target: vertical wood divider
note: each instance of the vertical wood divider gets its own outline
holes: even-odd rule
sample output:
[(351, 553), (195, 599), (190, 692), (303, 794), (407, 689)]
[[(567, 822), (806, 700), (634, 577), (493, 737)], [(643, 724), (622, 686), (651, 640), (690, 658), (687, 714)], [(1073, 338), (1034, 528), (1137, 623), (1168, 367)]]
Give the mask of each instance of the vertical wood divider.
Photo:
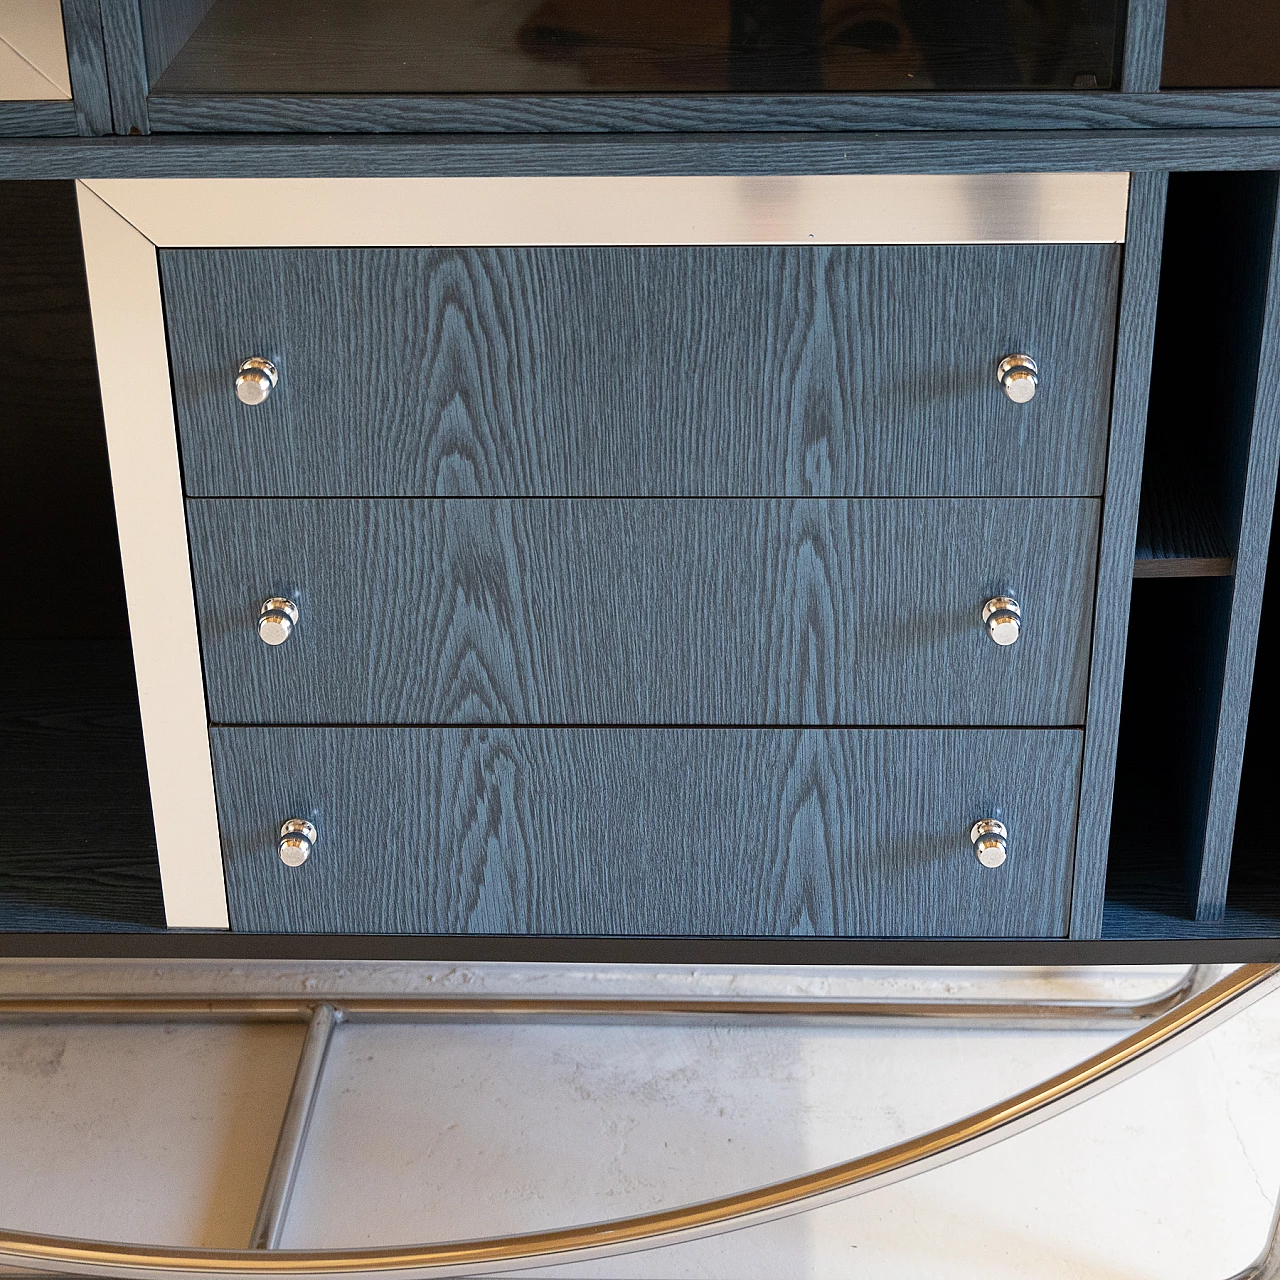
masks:
[[(1220, 920), (1224, 916), (1252, 685), (1280, 459), (1280, 224), (1276, 217), (1276, 187), (1270, 189), (1269, 263), (1258, 262), (1258, 269), (1267, 273), (1265, 304), (1245, 463), (1238, 506), (1229, 516), (1237, 525), (1235, 568), (1225, 642), (1221, 690), (1213, 736), (1213, 756), (1196, 900), (1196, 920)], [(1237, 357), (1251, 363), (1254, 352), (1240, 352)]]
[(78, 132), (83, 136), (100, 136), (112, 133), (111, 107), (99, 0), (62, 0), (62, 13), (68, 65)]
[(118, 134), (150, 134), (147, 104), (148, 87), (143, 39), (138, 0), (100, 0), (104, 44), (114, 130)]
[(1127, 235), (1121, 290), (1106, 487), (1102, 517), (1089, 700), (1077, 833), (1070, 930), (1071, 938), (1100, 937), (1118, 739), (1155, 326), (1168, 176), (1164, 170), (1132, 174)]
[(1127, 7), (1121, 86), (1122, 93), (1138, 94), (1156, 93), (1160, 90), (1166, 11), (1166, 0), (1129, 0)]

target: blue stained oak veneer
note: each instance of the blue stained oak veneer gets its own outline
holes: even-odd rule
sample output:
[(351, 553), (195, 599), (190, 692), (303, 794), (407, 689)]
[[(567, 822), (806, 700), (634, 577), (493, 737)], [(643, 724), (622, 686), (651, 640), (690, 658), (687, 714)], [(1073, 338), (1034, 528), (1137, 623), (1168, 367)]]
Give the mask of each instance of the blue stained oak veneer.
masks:
[[(1099, 506), (1095, 499), (574, 499), (190, 500), (188, 514), (210, 713), (216, 723), (786, 724), (1083, 724)], [(1013, 646), (999, 647), (987, 636), (980, 613), (986, 599), (1013, 594), (1023, 607), (1023, 635)], [(302, 614), (293, 635), (277, 649), (260, 642), (255, 630), (260, 603), (273, 596), (293, 598)]]
[[(1073, 730), (496, 729), (217, 728), (212, 733), (232, 925), (240, 931), (449, 934), (1056, 937), (1066, 935), (1082, 735)], [(971, 823), (998, 811), (1010, 830), (1009, 858), (996, 870), (980, 866), (968, 841)], [(304, 865), (286, 868), (275, 852), (279, 826), (288, 817), (310, 817), (320, 835)]]
[[(1098, 495), (1103, 486), (1120, 245), (959, 246), (654, 247), (316, 250), (163, 250), (161, 259), (187, 490), (197, 496), (693, 495), (774, 496)], [(1043, 386), (1033, 403), (1013, 406), (1001, 393), (994, 374), (1000, 358), (1022, 350), (1040, 362)], [(248, 355), (268, 356), (280, 369), (280, 383), (266, 404), (241, 406), (231, 390), (236, 370)]]

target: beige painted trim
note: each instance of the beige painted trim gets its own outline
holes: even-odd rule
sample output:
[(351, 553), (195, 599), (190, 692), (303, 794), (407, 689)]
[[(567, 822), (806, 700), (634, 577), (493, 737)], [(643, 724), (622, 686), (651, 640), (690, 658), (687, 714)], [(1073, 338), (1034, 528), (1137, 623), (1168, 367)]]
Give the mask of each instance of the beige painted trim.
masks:
[(68, 100), (72, 98), (60, 0), (0, 0), (0, 101), (35, 101)]
[(1128, 173), (951, 175), (841, 175), (782, 177), (466, 177), (363, 179), (94, 179), (84, 184), (159, 247), (199, 247), (658, 244), (743, 244), (1112, 243), (1124, 241), (1128, 195)]
[(212, 773), (201, 662), (187, 544), (184, 505), (155, 245), (79, 182), (77, 192), (110, 463), (167, 923), (172, 927), (225, 929), (228, 918)]
[(1129, 175), (1111, 174), (877, 175), (782, 177), (678, 177), (311, 179), (100, 179), (79, 181), (77, 187), (166, 911), (171, 927), (227, 928), (228, 920), (203, 686), (156, 247), (637, 244), (1002, 243), (1114, 243), (1125, 239)]

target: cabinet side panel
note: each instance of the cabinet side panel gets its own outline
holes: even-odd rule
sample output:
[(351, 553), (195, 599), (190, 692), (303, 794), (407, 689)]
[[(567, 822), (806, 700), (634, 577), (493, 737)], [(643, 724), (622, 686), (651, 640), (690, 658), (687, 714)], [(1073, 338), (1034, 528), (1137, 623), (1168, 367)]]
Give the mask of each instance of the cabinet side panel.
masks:
[(1100, 937), (1132, 579), (1138, 519), (1168, 172), (1141, 172), (1132, 175), (1126, 249), (1122, 277), (1110, 435), (1100, 543), (1094, 635), (1072, 905), (1072, 938)]
[(138, 370), (166, 370), (167, 356), (155, 246), (80, 183), (77, 188), (102, 399), (167, 921), (171, 927), (226, 928), (227, 915), (201, 670), (171, 394), (167, 378), (138, 378)]
[[(1244, 366), (1239, 396), (1223, 396), (1223, 411), (1233, 418), (1243, 411), (1243, 422), (1223, 424), (1239, 433), (1241, 444), (1234, 468), (1237, 484), (1228, 517), (1238, 530), (1228, 629), (1226, 636), (1197, 898), (1197, 919), (1218, 920), (1224, 916), (1240, 783), (1280, 457), (1280, 258), (1277, 248), (1276, 177), (1269, 174), (1264, 191), (1258, 193), (1258, 216), (1270, 234), (1261, 235), (1241, 266), (1247, 278), (1267, 280), (1260, 335), (1255, 331), (1259, 318), (1247, 297), (1238, 297), (1231, 326), (1239, 330), (1235, 356)], [(1257, 382), (1250, 388), (1252, 370), (1257, 369)]]

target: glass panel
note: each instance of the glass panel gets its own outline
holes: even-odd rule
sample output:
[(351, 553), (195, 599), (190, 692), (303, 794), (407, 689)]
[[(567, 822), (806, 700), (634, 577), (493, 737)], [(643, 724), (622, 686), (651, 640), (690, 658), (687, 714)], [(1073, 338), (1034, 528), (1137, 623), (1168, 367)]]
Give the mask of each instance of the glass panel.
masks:
[(1167, 11), (1162, 88), (1196, 87), (1255, 88), (1280, 87), (1280, 5), (1274, 0), (1169, 0)]
[(153, 93), (598, 93), (887, 91), (1110, 87), (1114, 79), (1118, 0), (644, 0), (438, 0), (413, 5), (387, 0), (331, 4), (307, 0), (218, 0), (153, 85)]

